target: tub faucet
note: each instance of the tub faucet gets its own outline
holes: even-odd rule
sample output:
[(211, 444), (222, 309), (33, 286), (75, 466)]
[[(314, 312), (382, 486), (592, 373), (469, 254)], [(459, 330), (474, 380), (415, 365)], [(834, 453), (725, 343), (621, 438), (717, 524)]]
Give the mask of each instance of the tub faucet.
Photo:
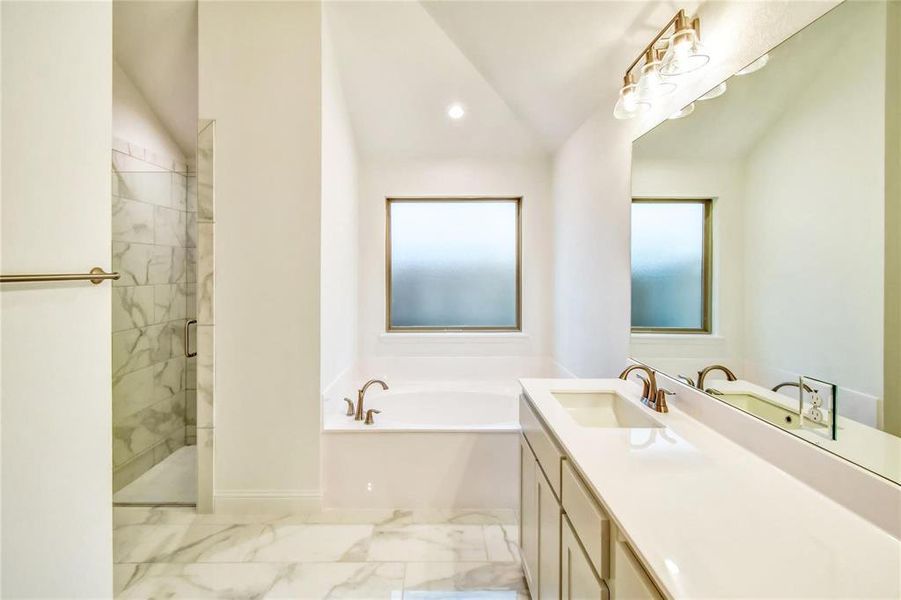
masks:
[(643, 384), (641, 402), (658, 412), (669, 412), (665, 400), (665, 394), (659, 394), (655, 372), (651, 369), (644, 365), (636, 364), (628, 367), (618, 376), (621, 380), (627, 380), (629, 374), (635, 370), (642, 370), (647, 374), (647, 378), (639, 376)]
[(372, 379), (367, 382), (358, 392), (356, 407), (354, 418), (355, 421), (360, 421), (364, 420), (364, 397), (370, 385), (377, 384), (381, 386), (383, 390), (388, 390), (389, 388), (385, 382), (377, 379)]
[(737, 379), (736, 375), (728, 368), (722, 365), (710, 365), (698, 372), (697, 388), (703, 390), (704, 388), (704, 381), (706, 377), (710, 372), (718, 370), (723, 372), (726, 376), (727, 381), (736, 381)]

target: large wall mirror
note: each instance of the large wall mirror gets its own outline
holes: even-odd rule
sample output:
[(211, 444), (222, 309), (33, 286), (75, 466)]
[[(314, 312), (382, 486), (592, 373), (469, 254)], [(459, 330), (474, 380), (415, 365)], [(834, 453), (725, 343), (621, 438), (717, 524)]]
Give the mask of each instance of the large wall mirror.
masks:
[(901, 483), (901, 159), (901, 55), (900, 8), (887, 2), (846, 2), (840, 5), (633, 143), (632, 354), (635, 359), (701, 389), (714, 398), (785, 430), (895, 482)]

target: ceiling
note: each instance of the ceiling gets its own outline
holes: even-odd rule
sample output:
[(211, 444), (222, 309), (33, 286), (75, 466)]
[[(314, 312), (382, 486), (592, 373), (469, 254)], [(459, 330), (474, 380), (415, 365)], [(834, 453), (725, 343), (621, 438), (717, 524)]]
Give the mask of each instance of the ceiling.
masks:
[[(515, 1), (426, 1), (418, 2), (331, 2), (324, 4), (324, 12), (357, 142), (362, 154), (385, 156), (500, 157), (543, 156), (554, 151), (597, 109), (614, 105), (622, 70), (677, 8), (668, 1), (525, 2)], [(115, 0), (114, 5), (114, 55), (187, 156), (194, 154), (197, 111), (197, 4), (191, 0)], [(445, 111), (452, 102), (463, 103), (467, 112), (463, 119), (451, 122)], [(680, 5), (691, 12), (699, 2)]]
[[(672, 3), (655, 1), (561, 2), (377, 2), (333, 2), (324, 7), (357, 143), (364, 154), (388, 156), (478, 156), (509, 157), (546, 154), (553, 151), (599, 107), (613, 107), (623, 69), (646, 42), (676, 10)], [(451, 122), (444, 113), (451, 102), (462, 102), (468, 113), (458, 122)]]
[(113, 4), (113, 51), (115, 60), (129, 76), (185, 155), (193, 158), (196, 143), (198, 83), (197, 78), (197, 3), (191, 0), (115, 0)]

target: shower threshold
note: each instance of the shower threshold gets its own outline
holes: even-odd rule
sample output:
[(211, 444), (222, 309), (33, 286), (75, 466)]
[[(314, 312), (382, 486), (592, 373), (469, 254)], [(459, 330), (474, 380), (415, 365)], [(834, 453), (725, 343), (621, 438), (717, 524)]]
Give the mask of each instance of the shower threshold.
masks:
[(197, 495), (197, 456), (196, 445), (181, 447), (169, 456), (113, 495), (113, 506), (195, 506)]

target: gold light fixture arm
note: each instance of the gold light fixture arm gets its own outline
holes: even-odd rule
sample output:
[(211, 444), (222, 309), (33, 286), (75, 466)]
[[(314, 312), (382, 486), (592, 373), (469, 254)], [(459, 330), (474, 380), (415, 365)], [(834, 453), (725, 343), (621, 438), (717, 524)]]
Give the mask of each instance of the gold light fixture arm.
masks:
[(633, 61), (625, 71), (625, 77), (628, 78), (631, 72), (644, 58), (646, 62), (655, 57), (653, 51), (655, 46), (668, 31), (673, 26), (676, 32), (690, 27), (695, 29), (695, 32), (700, 36), (700, 20), (696, 18), (690, 22), (684, 9), (680, 9), (663, 27), (652, 40)]

